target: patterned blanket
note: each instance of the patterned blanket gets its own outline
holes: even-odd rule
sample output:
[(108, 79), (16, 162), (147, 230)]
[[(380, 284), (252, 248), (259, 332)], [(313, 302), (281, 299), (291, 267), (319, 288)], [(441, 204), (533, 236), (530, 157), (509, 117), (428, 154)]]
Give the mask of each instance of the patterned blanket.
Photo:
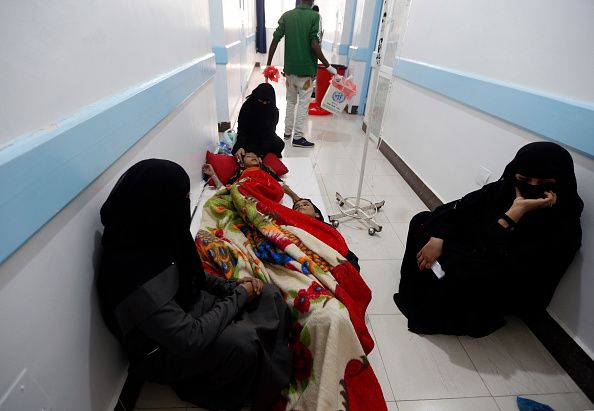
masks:
[(373, 349), (373, 341), (364, 322), (365, 310), (371, 298), (371, 292), (359, 274), (344, 257), (348, 249), (343, 237), (333, 227), (278, 204), (284, 194), (282, 186), (263, 170), (256, 168), (245, 170), (236, 183), (219, 191), (205, 204), (200, 229), (194, 241), (207, 271), (229, 278), (253, 276), (279, 287), (292, 313), (292, 330), (290, 343), (294, 356), (294, 374), (289, 387), (285, 391), (283, 400), (277, 402), (277, 410), (385, 410), (386, 406), (379, 384), (366, 356)]

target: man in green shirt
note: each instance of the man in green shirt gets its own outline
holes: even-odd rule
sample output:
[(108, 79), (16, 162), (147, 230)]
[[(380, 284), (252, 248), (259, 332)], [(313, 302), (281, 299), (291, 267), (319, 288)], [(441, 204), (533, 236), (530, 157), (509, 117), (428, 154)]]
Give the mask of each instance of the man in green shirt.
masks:
[(284, 13), (279, 20), (278, 27), (274, 33), (269, 52), (267, 66), (270, 66), (279, 41), (285, 36), (284, 71), (286, 75), (286, 84), (287, 88), (286, 97), (287, 101), (284, 138), (288, 139), (293, 136), (292, 145), (296, 147), (313, 147), (314, 143), (308, 141), (304, 136), (303, 129), (313, 88), (313, 83), (317, 70), (317, 60), (319, 59), (332, 74), (336, 74), (336, 69), (329, 64), (320, 47), (321, 33), (320, 15), (311, 9), (314, 0), (304, 0), (294, 9)]

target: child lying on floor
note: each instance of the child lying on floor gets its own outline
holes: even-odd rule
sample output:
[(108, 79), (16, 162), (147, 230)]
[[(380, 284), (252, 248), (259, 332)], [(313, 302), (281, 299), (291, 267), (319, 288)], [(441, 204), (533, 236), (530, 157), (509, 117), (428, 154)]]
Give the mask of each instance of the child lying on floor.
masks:
[[(270, 169), (262, 163), (262, 159), (252, 152), (248, 152), (243, 157), (240, 164), (240, 168), (234, 177), (232, 177), (228, 184), (232, 184), (236, 181), (240, 179), (244, 171), (249, 168), (258, 167), (265, 171), (278, 181), (283, 188), (285, 193), (292, 199), (293, 203), (292, 209), (303, 214), (310, 216), (320, 221), (326, 223), (321, 211), (310, 199), (302, 198), (293, 191), (288, 185), (284, 184), (280, 178)], [(202, 168), (203, 173), (211, 178), (217, 188), (224, 186), (210, 164), (204, 164)], [(345, 257), (354, 267), (357, 271), (361, 271), (358, 262), (358, 257), (349, 249)]]
[[(272, 176), (276, 180), (282, 183), (282, 180), (277, 176), (275, 172), (268, 167), (263, 163), (261, 158), (252, 152), (246, 152), (239, 161), (240, 163), (240, 167), (234, 176), (229, 180), (227, 184), (232, 184), (240, 179), (244, 171), (254, 168), (260, 168)], [(217, 189), (223, 187), (224, 185), (219, 178), (211, 165), (207, 163), (202, 166), (202, 172), (211, 179)]]

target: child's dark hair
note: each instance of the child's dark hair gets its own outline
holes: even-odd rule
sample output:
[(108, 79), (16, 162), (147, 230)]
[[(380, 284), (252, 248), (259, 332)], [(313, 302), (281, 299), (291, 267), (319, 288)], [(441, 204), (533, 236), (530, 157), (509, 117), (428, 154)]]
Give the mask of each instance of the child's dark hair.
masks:
[[(324, 218), (322, 213), (318, 207), (309, 199), (305, 198), (301, 198), (297, 201), (305, 200), (309, 202), (312, 206), (313, 207), (315, 212), (317, 215), (315, 218), (320, 221), (323, 222), (324, 222)], [(293, 209), (295, 209), (295, 205), (297, 202), (296, 200), (293, 205)]]

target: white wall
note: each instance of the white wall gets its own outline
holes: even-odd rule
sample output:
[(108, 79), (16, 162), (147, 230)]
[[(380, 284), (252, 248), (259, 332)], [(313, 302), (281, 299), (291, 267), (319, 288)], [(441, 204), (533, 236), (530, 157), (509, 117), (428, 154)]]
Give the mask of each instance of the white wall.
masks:
[[(141, 159), (152, 157), (168, 158), (181, 163), (191, 176), (194, 188), (200, 185), (199, 168), (207, 145), (212, 144), (216, 134), (214, 106), (214, 84), (211, 80), (118, 160), (0, 266), (0, 399), (23, 369), (38, 383), (54, 410), (107, 410), (118, 394), (126, 374), (126, 363), (116, 342), (108, 332), (99, 313), (94, 285), (94, 263), (102, 227), (99, 220), (99, 209), (119, 176), (131, 165)], [(23, 134), (51, 126), (53, 122), (71, 115), (83, 106), (148, 80), (210, 52), (209, 19), (202, 3), (171, 0), (165, 3), (156, 0), (102, 1), (77, 0), (61, 2), (59, 8), (52, 2), (0, 2), (0, 124), (0, 144), (17, 139)]]
[[(227, 64), (217, 64), (217, 97), (216, 101), (217, 107), (217, 119), (218, 123), (231, 122), (233, 118), (237, 116), (248, 79), (255, 64), (255, 43), (247, 44), (246, 37), (255, 32), (255, 0), (209, 0), (210, 21), (213, 28), (211, 41), (213, 48), (227, 46)], [(233, 45), (239, 40), (239, 44)]]
[[(594, 102), (594, 58), (591, 41), (594, 36), (594, 3), (575, 0), (564, 2), (544, 2), (537, 0), (515, 1), (463, 0), (454, 4), (417, 0), (412, 2), (407, 30), (401, 51), (401, 57), (486, 77), (565, 98)], [(481, 165), (492, 171), (491, 181), (496, 180), (518, 149), (529, 142), (541, 140), (538, 136), (401, 80), (395, 80), (384, 125), (382, 137), (443, 201), (450, 201), (480, 187), (475, 181)], [(594, 160), (573, 152), (580, 194), (586, 205), (582, 218), (583, 245), (580, 253), (558, 287), (549, 310), (592, 357), (594, 350), (594, 300), (590, 297), (594, 291), (594, 218), (592, 211), (594, 200)]]
[(157, 0), (120, 2), (116, 0), (94, 1), (65, 0), (59, 3), (24, 1), (0, 1), (0, 94), (2, 101), (0, 108), (0, 146), (10, 140), (63, 118), (82, 107), (126, 88), (157, 76), (210, 51), (203, 41), (209, 39), (208, 13), (204, 12), (204, 5), (180, 0), (173, 0), (166, 3)]

